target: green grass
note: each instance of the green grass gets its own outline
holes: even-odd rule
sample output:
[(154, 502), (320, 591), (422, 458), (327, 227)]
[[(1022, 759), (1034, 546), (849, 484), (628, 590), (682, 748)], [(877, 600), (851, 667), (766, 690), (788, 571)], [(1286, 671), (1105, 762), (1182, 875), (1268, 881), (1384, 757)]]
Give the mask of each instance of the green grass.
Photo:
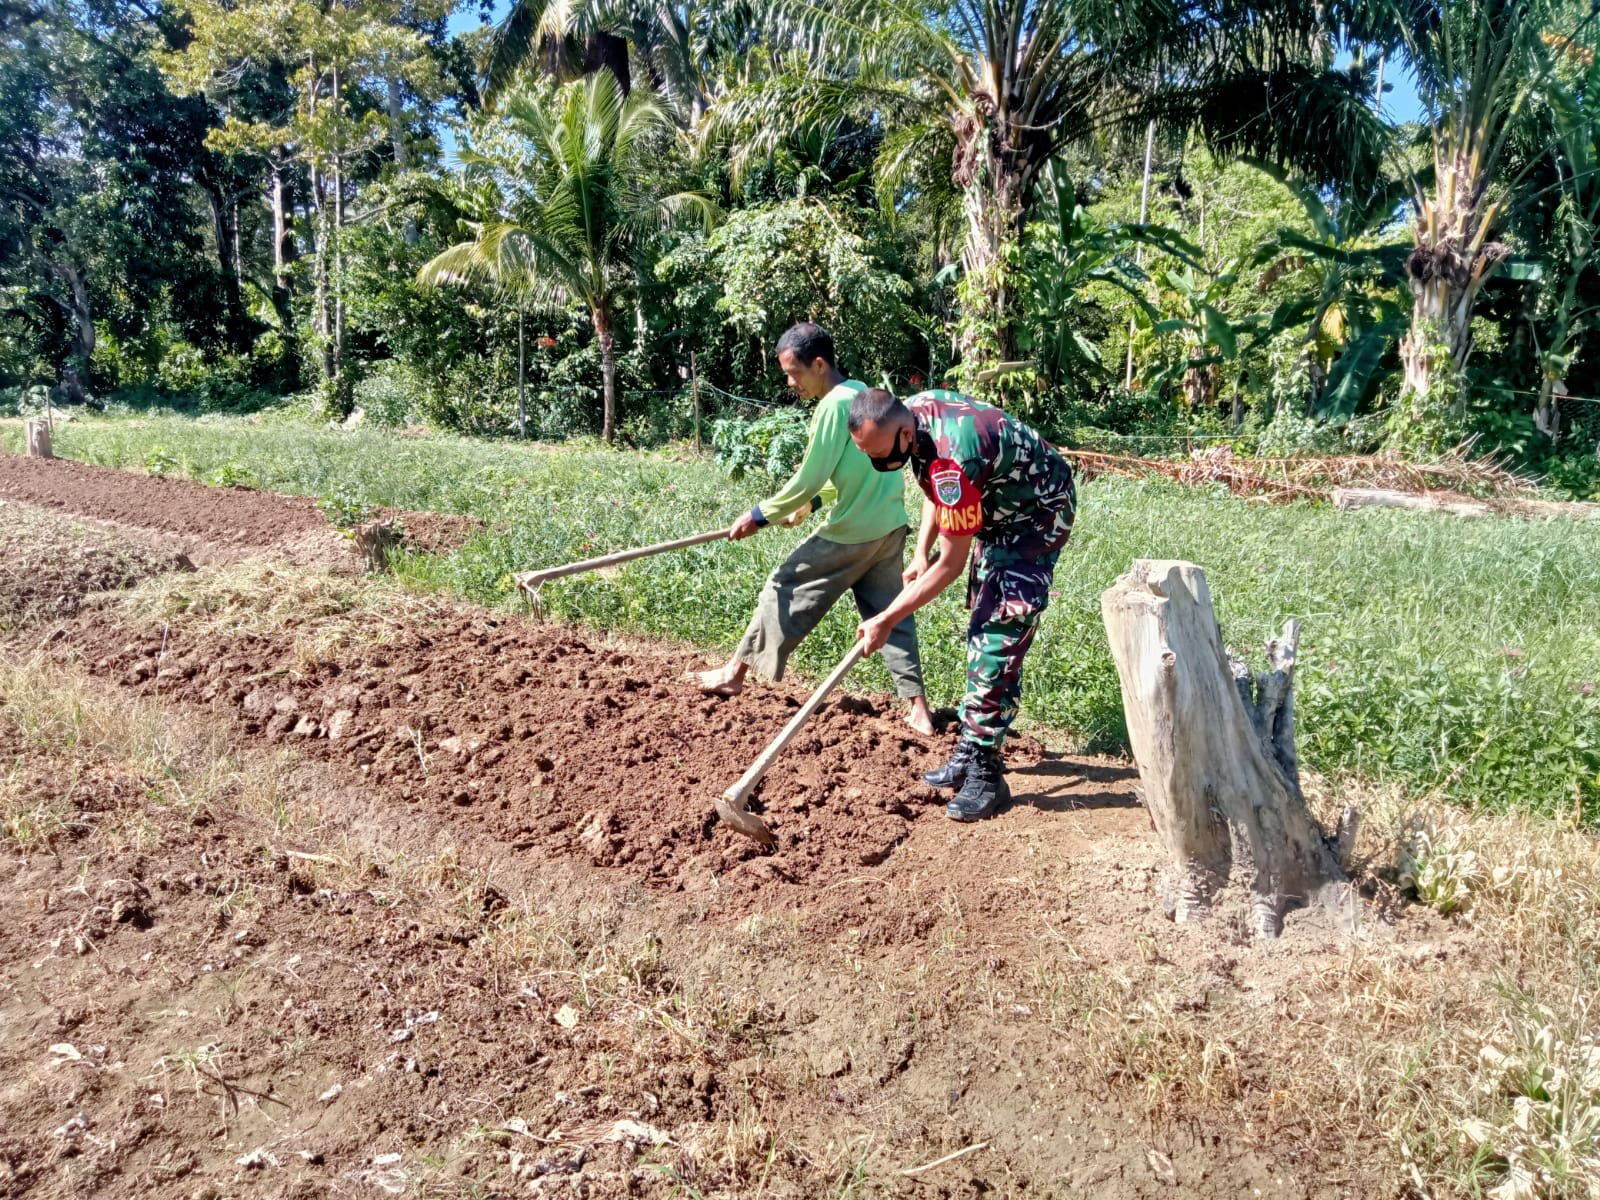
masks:
[[(1117, 682), (1100, 622), (1099, 594), (1136, 557), (1185, 557), (1206, 567), (1227, 640), (1256, 648), (1291, 615), (1304, 622), (1299, 706), (1302, 759), (1323, 772), (1350, 771), (1472, 804), (1570, 815), (1580, 799), (1587, 821), (1600, 819), (1600, 522), (1479, 520), (1377, 510), (1343, 513), (1305, 504), (1272, 507), (1161, 482), (1103, 479), (1083, 488), (1078, 530), (1056, 573), (1057, 594), (1027, 665), (1024, 714), (1070, 732), (1088, 749), (1117, 749), (1125, 736)], [(408, 580), (496, 605), (514, 602), (509, 574), (724, 525), (761, 496), (758, 483), (732, 484), (710, 463), (631, 454), (336, 432), (281, 422), (144, 418), (75, 422), (56, 433), (59, 453), (109, 466), (141, 466), (156, 453), (202, 480), (242, 468), (263, 488), (481, 516), (492, 530), (453, 555), (403, 563)], [(546, 586), (545, 608), (553, 616), (637, 632), (680, 637), (721, 652), (735, 644), (764, 578), (801, 534), (773, 529), (739, 544), (722, 543), (631, 564), (609, 579), (590, 574)], [(953, 703), (962, 690), (964, 618), (957, 587), (919, 617), (930, 699)], [(820, 675), (847, 650), (855, 619), (843, 604), (796, 654), (796, 669)], [(863, 685), (888, 687), (888, 677), (876, 660), (861, 675)], [(5, 424), (0, 441), (17, 449), (21, 427)]]

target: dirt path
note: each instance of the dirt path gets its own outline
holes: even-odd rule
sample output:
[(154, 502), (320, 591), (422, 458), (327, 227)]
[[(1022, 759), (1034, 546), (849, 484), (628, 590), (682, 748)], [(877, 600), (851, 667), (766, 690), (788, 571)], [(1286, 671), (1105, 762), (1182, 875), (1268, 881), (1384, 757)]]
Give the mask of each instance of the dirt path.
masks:
[[(1271, 952), (1241, 944), (1227, 924), (1175, 928), (1156, 911), (1151, 881), (1161, 861), (1126, 763), (1068, 758), (1021, 738), (1010, 756), (1015, 805), (993, 821), (957, 827), (915, 778), (944, 748), (907, 730), (888, 699), (834, 699), (757, 795), (779, 843), (770, 854), (716, 823), (710, 804), (800, 703), (798, 688), (759, 686), (732, 700), (705, 699), (681, 681), (684, 651), (415, 597), (382, 599), (354, 578), (244, 565), (167, 576), (156, 590), (53, 625), (45, 648), (0, 685), (0, 791), (9, 839), (0, 874), (0, 1029), (0, 1196), (308, 1197), (320, 1196), (1087, 1197), (1381, 1196), (1370, 1131), (1316, 1119), (1316, 1102), (1284, 1092), (1289, 1063), (1274, 1031), (1315, 1013), (1340, 941), (1301, 923)], [(1396, 934), (1439, 954), (1440, 929), (1415, 917)], [(970, 1153), (920, 1175), (902, 1171), (964, 1149)]]

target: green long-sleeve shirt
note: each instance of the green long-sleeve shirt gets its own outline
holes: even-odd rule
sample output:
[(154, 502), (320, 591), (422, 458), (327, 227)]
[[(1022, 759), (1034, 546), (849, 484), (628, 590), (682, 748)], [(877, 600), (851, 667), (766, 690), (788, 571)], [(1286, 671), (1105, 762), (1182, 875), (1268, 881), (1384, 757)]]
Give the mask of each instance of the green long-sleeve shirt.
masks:
[(848, 413), (853, 396), (868, 386), (856, 380), (846, 380), (819, 400), (812, 418), (804, 458), (795, 473), (775, 495), (758, 505), (763, 516), (774, 524), (819, 496), (833, 504), (820, 536), (846, 546), (880, 539), (908, 523), (904, 502), (904, 483), (901, 472), (879, 472), (855, 445), (848, 432)]

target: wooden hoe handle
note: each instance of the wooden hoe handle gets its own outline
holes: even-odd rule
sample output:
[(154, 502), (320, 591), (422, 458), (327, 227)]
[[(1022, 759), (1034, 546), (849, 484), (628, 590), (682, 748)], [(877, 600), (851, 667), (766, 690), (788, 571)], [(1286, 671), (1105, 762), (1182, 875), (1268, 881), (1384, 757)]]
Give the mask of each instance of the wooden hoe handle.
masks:
[(642, 557), (703, 544), (727, 537), (727, 529), (721, 529), (559, 566), (517, 574), (512, 578), (519, 588), (529, 590), (551, 580), (624, 563)]
[(858, 640), (848, 653), (747, 770), (742, 777), (722, 795), (731, 806), (742, 809), (748, 797), (787, 746), (791, 743), (808, 720), (818, 709), (830, 693), (863, 656), (863, 643)]

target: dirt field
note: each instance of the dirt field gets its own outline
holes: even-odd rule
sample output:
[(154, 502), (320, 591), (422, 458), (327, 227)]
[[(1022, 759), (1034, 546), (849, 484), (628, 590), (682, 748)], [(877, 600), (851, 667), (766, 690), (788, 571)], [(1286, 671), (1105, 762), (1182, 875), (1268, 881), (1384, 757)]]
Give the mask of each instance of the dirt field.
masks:
[[(107, 469), (69, 460), (42, 460), (0, 452), (0, 499), (112, 523), (117, 527), (140, 531), (143, 540), (156, 533), (189, 550), (196, 561), (229, 561), (265, 552), (292, 562), (337, 562), (345, 556), (339, 537), (312, 499), (237, 488), (209, 487), (186, 480)], [(471, 517), (381, 509), (374, 515), (400, 517), (408, 545), (430, 552), (461, 544), (477, 524)]]
[(187, 559), (153, 539), (130, 539), (12, 502), (0, 501), (0, 636), (25, 623), (76, 614), (89, 595), (126, 587), (160, 572), (193, 568)]
[[(0, 1197), (755, 1196), (1355, 1197), (1413, 1194), (1362, 1102), (1339, 1105), (1342, 1056), (1365, 1053), (1391, 1003), (1477, 952), (1469, 932), (1415, 909), (1388, 909), (1357, 942), (1300, 920), (1270, 949), (1248, 945), (1228, 920), (1177, 928), (1157, 912), (1151, 882), (1162, 861), (1127, 763), (1063, 757), (1025, 736), (1009, 754), (1015, 805), (993, 821), (957, 827), (915, 777), (947, 748), (909, 732), (886, 697), (836, 698), (770, 775), (756, 802), (779, 838), (770, 854), (718, 824), (711, 806), (804, 697), (799, 688), (759, 686), (732, 700), (704, 699), (681, 680), (690, 652), (421, 598), (354, 577), (343, 546), (306, 557), (319, 515), (296, 499), (206, 488), (68, 464), (0, 460), (8, 561), (56, 562), (75, 523), (17, 499), (101, 520), (80, 561), (0, 576), (0, 601), (16, 626), (0, 687), (6, 849), (0, 876)], [(1375, 1007), (1323, 1020), (1357, 975)], [(193, 571), (160, 556), (161, 537), (208, 548)], [(135, 592), (82, 607), (83, 595), (143, 580)]]

